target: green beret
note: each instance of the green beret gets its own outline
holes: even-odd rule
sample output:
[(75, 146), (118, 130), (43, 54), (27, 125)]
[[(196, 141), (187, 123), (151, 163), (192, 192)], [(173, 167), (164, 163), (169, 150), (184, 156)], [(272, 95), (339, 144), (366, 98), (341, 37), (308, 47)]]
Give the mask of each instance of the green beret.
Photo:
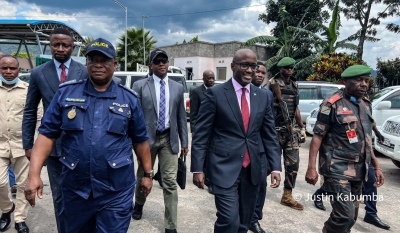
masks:
[(281, 59), (277, 65), (279, 67), (283, 67), (290, 66), (295, 64), (295, 60), (293, 58), (287, 57), (285, 57)]
[(350, 78), (362, 76), (369, 75), (371, 74), (373, 69), (367, 66), (363, 65), (353, 65), (344, 70), (342, 74), (341, 73), (341, 77), (345, 79)]

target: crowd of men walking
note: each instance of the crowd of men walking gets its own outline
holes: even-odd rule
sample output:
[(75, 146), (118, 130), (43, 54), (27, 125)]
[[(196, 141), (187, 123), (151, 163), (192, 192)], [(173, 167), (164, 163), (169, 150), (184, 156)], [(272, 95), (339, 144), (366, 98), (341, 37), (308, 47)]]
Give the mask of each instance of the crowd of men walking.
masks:
[[(179, 153), (185, 156), (189, 153), (187, 121), (183, 101), (184, 86), (168, 79), (169, 54), (159, 48), (150, 53), (150, 73), (129, 89), (112, 79), (117, 66), (114, 47), (109, 41), (99, 38), (92, 41), (86, 51), (87, 67), (72, 60), (73, 38), (68, 30), (60, 28), (53, 31), (50, 37), (52, 60), (33, 69), (29, 85), (18, 79), (18, 60), (8, 54), (0, 58), (0, 116), (0, 206), (2, 213), (0, 220), (0, 231), (6, 231), (11, 223), (11, 214), (14, 213), (15, 229), (20, 233), (30, 232), (25, 222), (29, 206), (36, 206), (35, 197), (42, 198), (43, 184), (40, 176), (42, 167), (46, 163), (49, 177), (58, 232), (127, 232), (131, 218), (141, 220), (149, 193), (152, 189), (153, 167), (157, 157), (159, 163), (159, 181), (163, 188), (165, 232), (177, 232), (178, 207), (177, 176)], [(268, 175), (271, 180), (270, 188), (279, 188), (281, 180), (281, 154), (285, 174), (281, 204), (300, 211), (305, 207), (293, 198), (292, 192), (295, 187), (299, 165), (299, 146), (306, 139), (305, 128), (300, 116), (298, 87), (294, 73), (295, 60), (289, 57), (282, 58), (278, 63), (279, 73), (266, 81), (267, 69), (251, 49), (241, 49), (235, 52), (231, 65), (233, 77), (222, 84), (214, 86), (215, 76), (212, 70), (203, 71), (203, 85), (190, 91), (191, 105), (190, 126), (192, 137), (190, 170), (193, 174), (193, 184), (200, 188), (206, 186), (214, 196), (217, 215), (213, 232), (265, 232), (259, 222), (262, 218)], [(373, 195), (384, 182), (384, 177), (372, 149), (372, 130), (374, 122), (371, 116), (371, 104), (366, 95), (372, 69), (362, 65), (353, 65), (342, 72), (345, 86), (321, 104), (311, 143), (306, 181), (314, 186), (318, 179), (316, 157), (319, 152), (319, 172), (323, 179), (321, 188), (314, 196), (333, 195), (331, 217), (321, 226), (322, 232), (349, 232), (357, 219), (359, 200), (339, 198), (345, 196)], [(385, 229), (390, 228), (377, 217), (376, 202), (366, 203), (368, 209), (364, 221)], [(17, 188), (15, 204), (9, 197), (8, 169), (11, 165), (14, 170)], [(135, 176), (132, 147), (138, 159), (137, 171)], [(316, 207), (324, 210), (323, 203), (315, 198)], [(45, 113), (42, 118), (41, 105)]]

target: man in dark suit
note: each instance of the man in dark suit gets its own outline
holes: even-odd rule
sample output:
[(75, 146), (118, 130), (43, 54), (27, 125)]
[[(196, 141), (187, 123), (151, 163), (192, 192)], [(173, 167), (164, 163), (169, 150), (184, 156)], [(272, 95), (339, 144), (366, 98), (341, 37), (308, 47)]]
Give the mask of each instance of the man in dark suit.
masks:
[[(55, 93), (58, 89), (60, 84), (66, 81), (77, 79), (77, 80), (89, 78), (86, 67), (79, 63), (72, 60), (71, 55), (74, 49), (74, 42), (72, 34), (66, 29), (62, 28), (55, 28), (50, 36), (50, 46), (53, 59), (50, 61), (32, 69), (29, 88), (28, 89), (22, 124), (23, 140), (23, 146), (26, 151), (26, 156), (30, 159), (31, 150), (33, 146), (37, 116), (38, 105), (42, 99), (44, 110), (45, 113)], [(60, 177), (62, 169), (62, 165), (59, 159), (61, 156), (61, 145), (62, 135), (57, 141), (50, 156), (46, 161), (53, 201), (58, 232), (61, 233), (65, 232), (65, 227), (63, 213), (63, 202), (60, 183)]]
[(190, 127), (192, 134), (194, 131), (194, 127), (196, 119), (198, 115), (201, 102), (204, 97), (204, 92), (209, 88), (213, 86), (215, 81), (215, 76), (214, 72), (210, 70), (207, 70), (203, 72), (203, 85), (202, 85), (191, 90), (190, 95)]
[[(165, 210), (164, 224), (166, 233), (176, 233), (177, 223), (177, 212), (178, 196), (176, 179), (178, 168), (178, 162), (179, 144), (182, 146), (181, 153), (185, 156), (188, 152), (188, 138), (186, 114), (184, 106), (184, 89), (182, 85), (169, 79), (167, 74), (168, 66), (168, 56), (166, 52), (160, 49), (156, 49), (150, 53), (151, 67), (153, 71), (153, 75), (146, 79), (139, 80), (133, 84), (133, 89), (138, 95), (139, 101), (142, 107), (147, 129), (149, 140), (148, 141), (151, 149), (152, 165), (153, 167), (157, 155), (159, 161), (162, 180)], [(146, 197), (137, 186), (135, 192), (135, 205), (132, 214), (132, 218), (136, 220), (141, 219), (144, 205), (146, 201)], [(140, 163), (138, 163), (137, 178), (139, 182), (143, 176), (143, 169)]]
[[(191, 161), (191, 172), (193, 172), (193, 183), (200, 188), (204, 188), (204, 172), (209, 179), (214, 193), (217, 212), (217, 218), (214, 228), (214, 232), (225, 233), (247, 232), (254, 212), (261, 178), (262, 180), (261, 156), (267, 156), (267, 160), (271, 160), (271, 188), (279, 187), (281, 166), (279, 148), (274, 123), (272, 104), (273, 98), (271, 93), (249, 84), (255, 74), (257, 59), (255, 53), (248, 49), (240, 49), (235, 54), (231, 66), (234, 77), (225, 83), (209, 89), (205, 92), (205, 96), (200, 107), (192, 142)], [(268, 152), (264, 152), (264, 147), (268, 148)], [(203, 169), (205, 161), (207, 165), (205, 170)]]

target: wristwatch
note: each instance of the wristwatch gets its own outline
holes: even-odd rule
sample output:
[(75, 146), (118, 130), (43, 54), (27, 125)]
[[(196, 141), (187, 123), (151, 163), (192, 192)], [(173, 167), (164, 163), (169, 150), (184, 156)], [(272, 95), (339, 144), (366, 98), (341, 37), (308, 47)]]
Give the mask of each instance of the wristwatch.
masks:
[(154, 175), (154, 171), (152, 170), (148, 173), (144, 172), (144, 177), (146, 177), (152, 179)]

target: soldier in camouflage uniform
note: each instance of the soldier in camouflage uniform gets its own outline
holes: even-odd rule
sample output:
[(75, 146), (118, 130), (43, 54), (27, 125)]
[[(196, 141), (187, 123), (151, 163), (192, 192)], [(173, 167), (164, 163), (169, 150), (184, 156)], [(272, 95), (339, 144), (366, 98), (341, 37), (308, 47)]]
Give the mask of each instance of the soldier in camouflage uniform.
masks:
[(346, 69), (342, 74), (342, 78), (344, 79), (345, 89), (341, 89), (335, 93), (332, 97), (325, 99), (321, 105), (314, 129), (314, 135), (310, 145), (308, 169), (306, 175), (306, 182), (315, 185), (318, 179), (318, 174), (316, 170), (316, 159), (318, 151), (319, 153), (319, 172), (324, 178), (322, 189), (328, 193), (331, 201), (332, 209), (330, 217), (324, 224), (322, 232), (335, 233), (339, 233), (350, 232), (351, 228), (354, 224), (357, 218), (363, 180), (368, 179), (368, 167), (371, 162), (375, 170), (376, 178), (375, 186), (381, 186), (385, 181), (377, 160), (374, 155), (372, 147), (372, 129), (373, 121), (372, 116), (371, 102), (364, 95), (368, 88), (370, 76), (372, 69), (366, 66), (360, 65), (355, 65)]
[[(299, 149), (300, 145), (298, 140), (300, 136), (306, 138), (305, 127), (301, 119), (300, 111), (298, 107), (299, 98), (298, 93), (298, 86), (296, 80), (293, 76), (295, 60), (289, 57), (284, 57), (279, 61), (278, 65), (280, 72), (272, 78), (271, 77), (269, 87), (274, 95), (274, 109), (275, 123), (277, 130), (279, 140), (283, 154), (285, 172), (284, 191), (280, 204), (288, 206), (297, 210), (303, 210), (303, 205), (297, 202), (292, 196), (292, 190), (295, 186), (296, 179), (299, 166)], [(282, 101), (286, 103), (292, 129), (296, 121), (301, 130), (296, 129), (294, 134), (289, 132), (286, 128), (287, 124), (284, 122), (278, 96), (281, 96)]]

